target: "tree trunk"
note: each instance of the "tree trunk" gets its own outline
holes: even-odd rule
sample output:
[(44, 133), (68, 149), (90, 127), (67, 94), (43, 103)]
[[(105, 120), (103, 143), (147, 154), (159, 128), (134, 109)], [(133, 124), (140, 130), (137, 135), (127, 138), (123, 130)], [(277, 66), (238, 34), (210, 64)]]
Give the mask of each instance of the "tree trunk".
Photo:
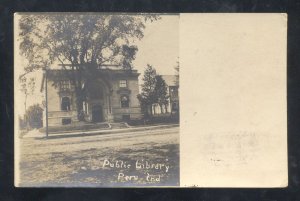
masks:
[(79, 121), (83, 121), (85, 120), (83, 110), (83, 106), (84, 96), (82, 86), (82, 71), (81, 67), (75, 66), (76, 67), (72, 67), (73, 77), (74, 80), (73, 81), (75, 89), (76, 100), (77, 116), (77, 117)]
[(26, 123), (26, 128), (28, 131), (29, 127), (29, 124), (28, 119), (26, 114), (27, 106), (27, 98), (28, 94), (26, 92), (25, 96), (25, 100), (24, 104), (25, 108), (24, 119)]
[(163, 111), (162, 104), (159, 104), (161, 112), (161, 114), (165, 113)]
[(152, 110), (153, 108), (151, 103), (150, 108), (150, 116), (153, 116), (153, 111)]
[(76, 100), (77, 116), (79, 121), (83, 121), (84, 120), (83, 109), (83, 103), (82, 90), (78, 88), (74, 91), (76, 91)]

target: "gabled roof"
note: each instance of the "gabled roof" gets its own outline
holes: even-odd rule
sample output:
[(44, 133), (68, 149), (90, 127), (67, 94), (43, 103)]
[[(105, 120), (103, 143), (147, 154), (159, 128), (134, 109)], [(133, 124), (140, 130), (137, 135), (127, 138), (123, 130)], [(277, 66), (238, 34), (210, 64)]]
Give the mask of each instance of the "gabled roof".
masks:
[(165, 81), (168, 86), (178, 86), (178, 84), (176, 82), (176, 75), (161, 75), (162, 77)]

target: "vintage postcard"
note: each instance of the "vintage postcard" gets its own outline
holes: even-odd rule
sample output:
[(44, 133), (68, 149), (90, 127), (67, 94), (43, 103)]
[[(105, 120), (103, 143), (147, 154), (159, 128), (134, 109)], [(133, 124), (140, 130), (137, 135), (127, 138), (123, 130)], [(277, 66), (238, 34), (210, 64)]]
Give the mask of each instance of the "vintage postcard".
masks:
[(15, 186), (20, 187), (283, 187), (287, 186), (287, 120), (286, 97), (286, 72), (287, 14), (199, 14), (91, 13), (16, 13), (14, 27), (15, 53)]
[(16, 186), (25, 187), (51, 187), (60, 186), (71, 187), (156, 186), (179, 186), (179, 19), (179, 15), (138, 14), (64, 13), (15, 13), (15, 71), (16, 147)]

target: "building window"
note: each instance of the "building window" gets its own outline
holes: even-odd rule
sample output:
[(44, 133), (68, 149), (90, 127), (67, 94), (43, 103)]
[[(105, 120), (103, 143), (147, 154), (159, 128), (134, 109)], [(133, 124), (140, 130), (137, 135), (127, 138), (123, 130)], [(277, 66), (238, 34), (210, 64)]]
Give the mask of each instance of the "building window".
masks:
[(127, 88), (127, 80), (120, 80), (119, 85), (120, 88)]
[(122, 115), (122, 121), (129, 122), (130, 120), (130, 115)]
[(62, 125), (72, 124), (71, 123), (71, 118), (63, 118), (62, 121)]
[(61, 110), (64, 111), (70, 111), (70, 98), (68, 97), (63, 97), (61, 103)]
[(129, 106), (129, 100), (128, 96), (124, 96), (126, 95), (122, 96), (121, 97), (121, 107), (124, 108), (128, 108)]
[(64, 80), (60, 81), (60, 89), (61, 91), (65, 91), (70, 89), (70, 81), (68, 80)]
[(178, 112), (178, 106), (176, 102), (173, 102), (172, 105), (172, 111), (177, 112)]

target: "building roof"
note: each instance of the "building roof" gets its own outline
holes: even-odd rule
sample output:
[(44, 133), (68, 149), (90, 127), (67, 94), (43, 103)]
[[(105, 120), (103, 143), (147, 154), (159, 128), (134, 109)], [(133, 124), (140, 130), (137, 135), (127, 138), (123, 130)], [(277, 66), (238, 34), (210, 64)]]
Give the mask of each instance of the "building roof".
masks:
[[(120, 69), (120, 67), (116, 68), (118, 67), (108, 68), (107, 67), (102, 69), (98, 69), (96, 70), (100, 73), (101, 72), (102, 74), (98, 74), (102, 76), (102, 77), (111, 76), (118, 78), (126, 76), (127, 77), (137, 77), (141, 74), (136, 70), (134, 69), (130, 70)], [(71, 73), (71, 70), (69, 69), (48, 69), (47, 72), (47, 77), (51, 77), (57, 79), (60, 77), (66, 76)], [(44, 72), (43, 76), (40, 91), (41, 92), (44, 90), (45, 74)]]
[(178, 86), (178, 83), (176, 81), (176, 75), (161, 75), (162, 77), (165, 81), (168, 86)]

